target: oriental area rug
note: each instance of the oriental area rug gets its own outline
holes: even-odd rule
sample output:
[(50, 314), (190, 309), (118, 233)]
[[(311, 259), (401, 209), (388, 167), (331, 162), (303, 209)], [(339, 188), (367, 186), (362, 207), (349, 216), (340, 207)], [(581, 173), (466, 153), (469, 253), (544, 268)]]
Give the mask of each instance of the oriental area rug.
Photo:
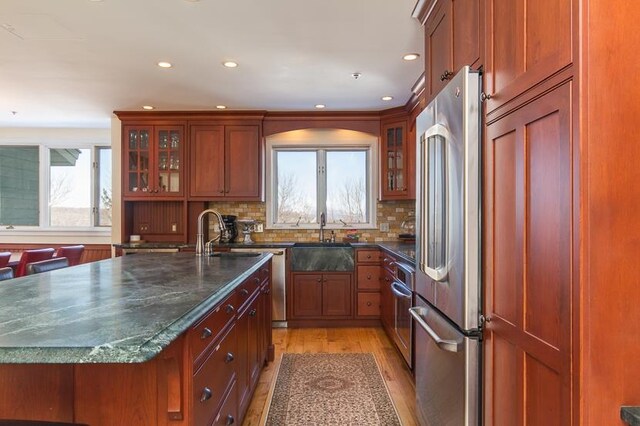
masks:
[(269, 426), (351, 425), (366, 426), (397, 426), (401, 425), (373, 353), (337, 353), (303, 354), (285, 353), (282, 357), (265, 424)]

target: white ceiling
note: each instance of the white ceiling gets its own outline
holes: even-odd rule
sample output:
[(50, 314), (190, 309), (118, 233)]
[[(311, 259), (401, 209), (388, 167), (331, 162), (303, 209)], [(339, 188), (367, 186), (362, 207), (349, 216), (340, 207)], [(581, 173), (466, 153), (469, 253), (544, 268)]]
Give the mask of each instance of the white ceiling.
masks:
[[(403, 54), (424, 51), (421, 26), (411, 15), (415, 0), (163, 0), (0, 0), (0, 127), (109, 127), (113, 110), (140, 110), (143, 105), (153, 105), (158, 110), (211, 110), (221, 103), (231, 109), (288, 110), (315, 110), (314, 105), (320, 103), (332, 111), (385, 109), (405, 104), (411, 94), (410, 89), (423, 71), (423, 58), (410, 62), (402, 60)], [(231, 70), (220, 65), (227, 59), (239, 62), (239, 67)], [(174, 68), (161, 69), (156, 64), (160, 61), (173, 62)], [(379, 98), (386, 95), (394, 96), (394, 100), (385, 102)], [(350, 75), (355, 72), (363, 73), (357, 81)]]

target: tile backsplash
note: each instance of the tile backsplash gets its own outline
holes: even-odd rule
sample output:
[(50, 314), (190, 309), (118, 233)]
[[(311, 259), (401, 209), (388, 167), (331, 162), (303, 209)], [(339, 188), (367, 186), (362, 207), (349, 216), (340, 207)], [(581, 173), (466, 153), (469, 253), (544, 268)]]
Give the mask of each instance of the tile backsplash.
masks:
[[(378, 229), (359, 229), (360, 242), (374, 242), (396, 240), (402, 231), (401, 224), (415, 212), (415, 201), (378, 201), (377, 206), (377, 223)], [(253, 219), (262, 223), (266, 223), (266, 203), (262, 202), (210, 202), (209, 207), (218, 211), (222, 214), (236, 215), (240, 219)], [(263, 233), (252, 233), (252, 239), (256, 242), (266, 242), (317, 241), (319, 237), (319, 230), (302, 229), (274, 230), (265, 228)], [(336, 236), (336, 241), (341, 241), (346, 235), (346, 231), (352, 228), (334, 229)], [(389, 224), (389, 232), (380, 232), (380, 226), (385, 223)], [(330, 229), (326, 235), (330, 235)]]

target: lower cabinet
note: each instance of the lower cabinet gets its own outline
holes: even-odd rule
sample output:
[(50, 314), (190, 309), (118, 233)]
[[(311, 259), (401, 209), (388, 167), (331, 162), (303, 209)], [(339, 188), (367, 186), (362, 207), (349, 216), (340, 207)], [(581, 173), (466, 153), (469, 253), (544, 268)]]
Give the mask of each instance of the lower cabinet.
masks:
[(296, 319), (343, 319), (352, 317), (352, 274), (346, 273), (292, 273), (292, 311), (291, 318)]

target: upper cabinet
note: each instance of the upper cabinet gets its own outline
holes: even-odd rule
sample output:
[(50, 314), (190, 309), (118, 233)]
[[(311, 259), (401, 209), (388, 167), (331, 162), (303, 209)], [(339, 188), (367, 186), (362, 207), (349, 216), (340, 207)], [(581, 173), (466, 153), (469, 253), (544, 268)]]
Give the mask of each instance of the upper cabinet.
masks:
[(523, 102), (517, 98), (550, 77), (567, 68), (573, 63), (572, 36), (576, 23), (572, 17), (572, 12), (576, 0), (539, 0), (535, 1), (515, 0), (485, 0), (486, 32), (485, 92), (489, 97), (485, 105), (489, 114), (503, 105), (507, 107), (504, 111), (512, 109), (507, 103), (514, 100), (519, 104)]
[(409, 170), (408, 163), (409, 155), (413, 154), (408, 150), (407, 123), (405, 120), (382, 125), (381, 168), (381, 181), (382, 185), (381, 196), (381, 200), (405, 199), (409, 199), (409, 186), (412, 175)]
[(124, 196), (128, 198), (154, 198), (167, 197), (172, 198), (184, 196), (184, 126), (179, 124), (155, 125), (123, 125), (123, 173), (124, 177), (123, 188)]
[(414, 17), (422, 21), (425, 27), (425, 58), (426, 98), (428, 104), (447, 83), (463, 66), (468, 65), (475, 69), (479, 69), (482, 64), (481, 58), (482, 34), (480, 15), (480, 4), (484, 0), (436, 0), (429, 2), (421, 2), (422, 7), (414, 12)]
[(262, 162), (260, 129), (259, 125), (228, 125), (220, 124), (212, 125), (196, 124), (191, 126), (190, 131), (189, 155), (190, 161), (190, 176), (189, 199), (197, 199), (218, 200), (222, 199), (252, 201), (257, 201), (261, 200)]

